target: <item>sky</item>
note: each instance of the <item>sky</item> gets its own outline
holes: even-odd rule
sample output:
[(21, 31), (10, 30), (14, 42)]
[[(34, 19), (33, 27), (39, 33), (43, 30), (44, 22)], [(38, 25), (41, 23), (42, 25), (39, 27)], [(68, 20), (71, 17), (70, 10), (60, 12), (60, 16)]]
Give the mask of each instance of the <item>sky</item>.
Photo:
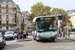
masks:
[(65, 10), (70, 10), (75, 9), (75, 0), (12, 0), (17, 4), (19, 4), (21, 11), (29, 11), (29, 13), (31, 9), (31, 5), (32, 7), (34, 3), (35, 5), (36, 3), (41, 1), (43, 4), (49, 6), (53, 8), (53, 7), (58, 8), (63, 8)]

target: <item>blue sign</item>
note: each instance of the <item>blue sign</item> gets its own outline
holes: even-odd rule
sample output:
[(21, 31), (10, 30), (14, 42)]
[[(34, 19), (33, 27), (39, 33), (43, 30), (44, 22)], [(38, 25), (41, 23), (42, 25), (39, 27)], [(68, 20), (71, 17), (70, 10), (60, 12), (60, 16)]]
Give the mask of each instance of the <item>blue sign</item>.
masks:
[(26, 24), (25, 23), (25, 25), (26, 25)]

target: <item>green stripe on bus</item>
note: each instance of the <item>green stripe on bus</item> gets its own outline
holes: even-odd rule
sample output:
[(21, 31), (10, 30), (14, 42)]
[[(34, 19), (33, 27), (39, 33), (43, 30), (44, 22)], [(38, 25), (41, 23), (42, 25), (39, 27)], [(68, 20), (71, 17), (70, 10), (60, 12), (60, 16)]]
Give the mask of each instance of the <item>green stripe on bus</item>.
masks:
[(38, 33), (49, 33), (58, 32), (56, 31), (45, 31), (41, 32)]

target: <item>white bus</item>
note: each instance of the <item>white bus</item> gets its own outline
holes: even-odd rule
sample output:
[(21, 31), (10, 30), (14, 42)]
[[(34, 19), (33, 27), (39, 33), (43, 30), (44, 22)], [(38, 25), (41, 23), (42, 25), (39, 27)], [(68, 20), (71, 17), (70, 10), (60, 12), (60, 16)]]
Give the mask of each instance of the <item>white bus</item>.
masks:
[(51, 39), (52, 41), (56, 41), (55, 40), (57, 36), (57, 27), (56, 20), (55, 16), (42, 16), (38, 17), (35, 17), (33, 20), (34, 25), (35, 23), (36, 29), (35, 31), (32, 31), (33, 37), (33, 39), (37, 41), (38, 42), (40, 40)]

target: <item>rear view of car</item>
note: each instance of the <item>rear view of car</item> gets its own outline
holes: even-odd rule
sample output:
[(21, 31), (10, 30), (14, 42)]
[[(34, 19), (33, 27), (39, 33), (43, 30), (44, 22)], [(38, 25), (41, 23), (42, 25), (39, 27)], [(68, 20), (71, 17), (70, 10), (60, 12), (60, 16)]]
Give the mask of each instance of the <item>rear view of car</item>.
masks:
[(6, 46), (6, 42), (4, 36), (4, 34), (3, 36), (1, 32), (0, 35), (0, 47), (3, 48), (4, 48), (5, 44)]
[(5, 35), (5, 39), (10, 39), (14, 40), (15, 38), (14, 32), (12, 31), (8, 31), (7, 33), (6, 31), (4, 37)]
[(70, 34), (75, 34), (75, 29), (71, 29), (70, 32)]

